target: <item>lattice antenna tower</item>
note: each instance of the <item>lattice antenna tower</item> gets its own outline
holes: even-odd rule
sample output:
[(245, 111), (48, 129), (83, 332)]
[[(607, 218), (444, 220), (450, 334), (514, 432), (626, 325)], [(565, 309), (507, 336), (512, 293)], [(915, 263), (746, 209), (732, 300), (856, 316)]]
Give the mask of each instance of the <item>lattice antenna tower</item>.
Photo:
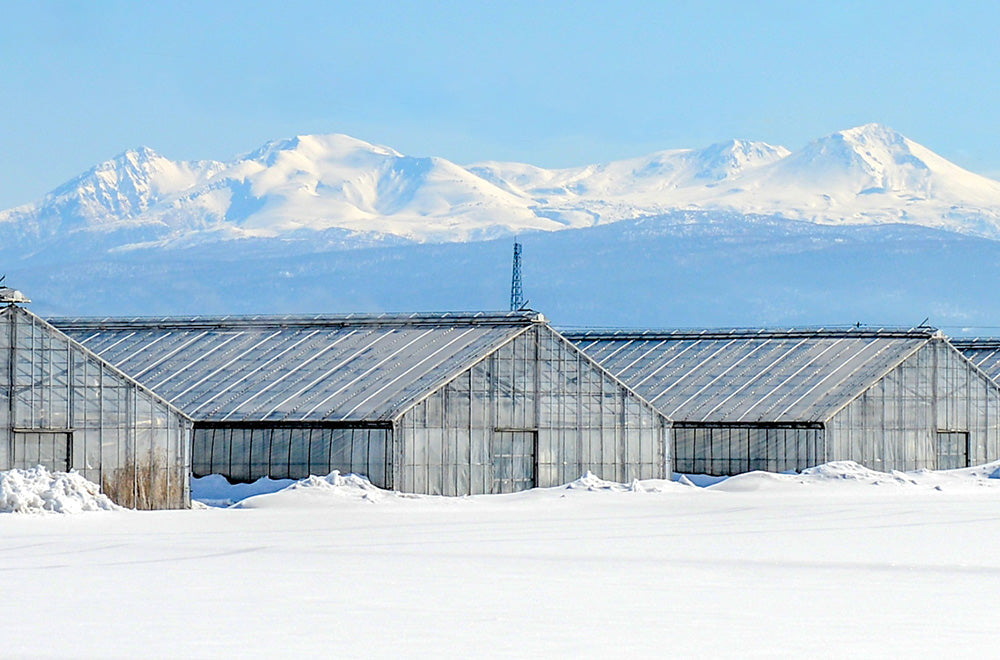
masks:
[(513, 246), (513, 262), (511, 286), (510, 311), (517, 311), (523, 308), (525, 303), (523, 296), (521, 272), (521, 244), (515, 239)]

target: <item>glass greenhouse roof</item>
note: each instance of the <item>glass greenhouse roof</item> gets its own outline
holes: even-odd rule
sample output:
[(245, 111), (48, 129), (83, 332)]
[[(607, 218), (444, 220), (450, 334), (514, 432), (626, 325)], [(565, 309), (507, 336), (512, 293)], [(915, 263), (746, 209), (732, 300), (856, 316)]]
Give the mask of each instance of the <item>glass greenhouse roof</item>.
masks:
[(996, 382), (1000, 383), (1000, 338), (992, 337), (990, 338), (951, 339), (951, 343), (990, 378)]
[(196, 421), (390, 421), (411, 404), (544, 317), (534, 313), (481, 314), (212, 317), (162, 318), (52, 319), (50, 323), (172, 403)]
[(584, 352), (677, 422), (761, 423), (823, 422), (929, 341), (942, 335), (933, 329), (922, 328), (910, 330), (722, 330), (651, 332), (564, 332)]

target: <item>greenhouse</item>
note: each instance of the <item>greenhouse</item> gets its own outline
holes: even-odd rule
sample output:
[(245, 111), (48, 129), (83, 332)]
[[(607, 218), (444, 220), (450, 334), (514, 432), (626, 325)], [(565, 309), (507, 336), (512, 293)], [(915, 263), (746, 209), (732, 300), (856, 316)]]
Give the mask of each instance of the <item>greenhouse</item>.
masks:
[(1000, 459), (1000, 390), (936, 330), (920, 328), (907, 330), (766, 330), (566, 333), (569, 339), (673, 420), (673, 455), (677, 472), (728, 475), (754, 470), (783, 471), (798, 470), (833, 460), (853, 460), (877, 470), (946, 469)]
[(339, 470), (366, 475), (375, 485), (408, 492), (451, 495), (512, 492), (536, 486), (552, 486), (576, 479), (588, 470), (605, 479), (618, 481), (665, 477), (668, 464), (668, 419), (550, 328), (542, 315), (527, 312), (503, 314), (376, 315), (136, 319), (62, 319), (53, 323), (84, 345), (168, 400), (194, 421), (193, 474), (222, 474), (232, 481), (251, 481), (260, 477), (297, 478)]
[(982, 371), (995, 382), (1000, 383), (1000, 338), (994, 337), (979, 337), (975, 338), (952, 339), (951, 343), (969, 359), (976, 367)]
[(189, 450), (193, 424), (180, 411), (40, 318), (18, 305), (30, 302), (18, 292), (3, 286), (0, 291), (2, 322), (0, 326), (0, 419), (0, 469), (28, 469), (40, 465), (51, 471), (77, 470), (119, 505), (141, 509), (183, 508), (189, 506)]

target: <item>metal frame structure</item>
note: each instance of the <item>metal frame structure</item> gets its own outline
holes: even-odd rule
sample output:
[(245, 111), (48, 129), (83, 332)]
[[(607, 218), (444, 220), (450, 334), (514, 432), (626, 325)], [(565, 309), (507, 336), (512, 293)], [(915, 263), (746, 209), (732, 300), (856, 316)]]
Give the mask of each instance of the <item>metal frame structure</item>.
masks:
[(533, 312), (508, 313), (122, 319), (55, 319), (54, 325), (167, 399), (195, 421), (193, 474), (220, 473), (235, 481), (249, 481), (262, 476), (297, 478), (337, 470), (366, 474), (376, 485), (410, 492), (453, 495), (513, 491), (533, 486), (553, 486), (576, 478), (588, 470), (607, 479), (663, 478), (669, 464), (668, 419), (550, 328), (543, 316)]
[(879, 329), (691, 330), (634, 332), (583, 331), (563, 333), (589, 355), (673, 419), (673, 451), (676, 471), (725, 475), (756, 469), (775, 471), (799, 470), (825, 461), (851, 459), (879, 470), (963, 467), (1000, 458), (1000, 390), (986, 375), (963, 357), (941, 333), (931, 328)]
[(976, 367), (982, 371), (994, 381), (1000, 384), (1000, 337), (975, 337), (973, 338), (951, 338), (951, 343), (969, 359)]
[(5, 357), (0, 364), (0, 431), (0, 469), (43, 467), (62, 471), (74, 469), (98, 485), (114, 501), (123, 506), (142, 509), (184, 508), (190, 505), (189, 480), (192, 421), (178, 409), (42, 319), (13, 303), (0, 309), (0, 349)]

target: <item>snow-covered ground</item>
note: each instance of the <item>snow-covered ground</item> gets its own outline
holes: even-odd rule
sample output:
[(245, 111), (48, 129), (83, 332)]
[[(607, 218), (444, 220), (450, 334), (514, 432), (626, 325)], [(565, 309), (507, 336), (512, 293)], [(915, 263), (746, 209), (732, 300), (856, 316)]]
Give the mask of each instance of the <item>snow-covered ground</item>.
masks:
[(357, 657), (414, 657), (781, 656), (814, 657), (991, 656), (1000, 638), (994, 616), (1000, 603), (1000, 487), (996, 466), (943, 473), (876, 474), (853, 464), (829, 464), (800, 475), (748, 474), (704, 488), (673, 482), (606, 483), (589, 476), (567, 487), (503, 496), (448, 498), (404, 496), (380, 491), (352, 476), (315, 477), (278, 493), (247, 498), (235, 508), (147, 513), (116, 511), (60, 515), (0, 514), (0, 568), (3, 572), (3, 655), (11, 657), (292, 657), (300, 654)]

